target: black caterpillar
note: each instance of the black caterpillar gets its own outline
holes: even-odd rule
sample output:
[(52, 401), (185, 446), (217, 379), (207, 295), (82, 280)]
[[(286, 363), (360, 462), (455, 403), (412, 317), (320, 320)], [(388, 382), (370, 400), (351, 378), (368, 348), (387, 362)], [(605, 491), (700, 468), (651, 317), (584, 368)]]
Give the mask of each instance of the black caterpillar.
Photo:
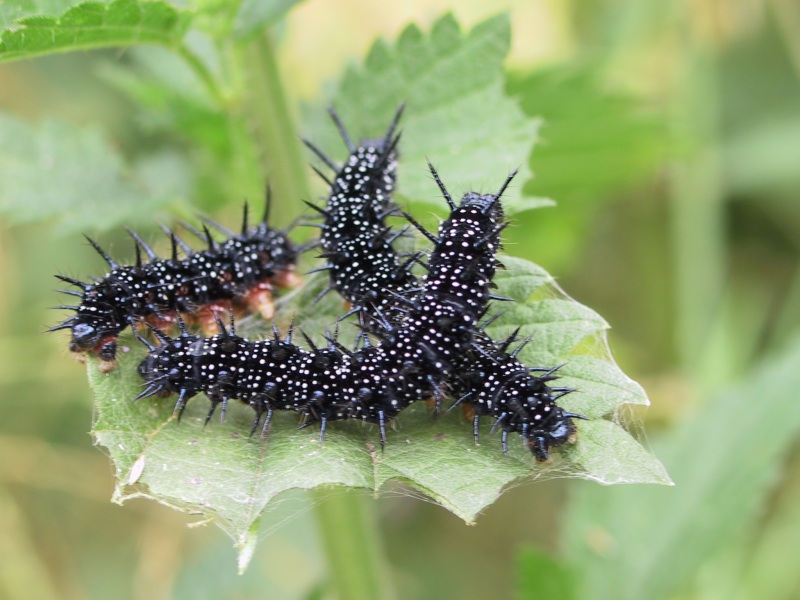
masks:
[[(235, 335), (233, 330), (204, 339), (185, 330), (175, 340), (156, 330), (162, 346), (154, 348), (138, 369), (147, 386), (138, 399), (161, 393), (178, 393), (176, 412), (180, 417), (189, 399), (203, 391), (212, 402), (207, 420), (220, 403), (224, 409), (230, 399), (238, 399), (255, 408), (254, 432), (263, 418), (265, 431), (275, 409), (300, 412), (308, 423), (320, 422), (322, 439), (329, 421), (344, 419), (359, 419), (379, 425), (381, 446), (386, 442), (386, 424), (411, 403), (432, 397), (440, 401), (453, 372), (472, 343), (477, 323), (487, 309), (503, 217), (499, 199), (514, 175), (510, 176), (496, 195), (465, 194), (459, 207), (446, 195), (451, 211), (450, 218), (441, 224), (429, 261), (428, 273), (423, 286), (396, 326), (384, 322), (384, 338), (377, 347), (368, 343), (356, 352), (346, 351), (332, 338), (326, 348), (305, 350), (293, 344), (290, 336), (282, 340), (277, 334), (270, 340), (251, 342)], [(560, 431), (563, 439), (552, 434), (543, 444), (561, 444), (573, 431), (567, 423)]]
[[(177, 313), (181, 313), (206, 325), (213, 323), (215, 314), (220, 311), (251, 309), (260, 312), (264, 318), (271, 318), (274, 312), (271, 293), (273, 285), (290, 288), (300, 280), (293, 270), (299, 253), (283, 231), (272, 229), (267, 224), (270, 202), (269, 193), (264, 216), (258, 225), (249, 226), (247, 205), (245, 205), (241, 233), (235, 234), (210, 220), (206, 221), (229, 236), (224, 242), (215, 242), (207, 226), (202, 233), (189, 229), (204, 238), (208, 245), (207, 249), (195, 252), (171, 230), (164, 228), (171, 241), (171, 257), (160, 260), (154, 252), (136, 233), (129, 231), (136, 247), (136, 264), (119, 266), (97, 243), (87, 237), (89, 242), (108, 264), (111, 270), (102, 278), (90, 283), (59, 275), (55, 277), (81, 290), (60, 290), (81, 300), (77, 306), (59, 306), (77, 313), (49, 330), (71, 329), (70, 351), (79, 355), (88, 352), (97, 354), (104, 362), (105, 370), (113, 368), (119, 334), (130, 325), (135, 329), (142, 320), (162, 328), (175, 322)], [(179, 247), (186, 255), (179, 259)], [(149, 260), (143, 261), (142, 251)]]
[[(416, 296), (420, 285), (410, 268), (415, 261), (424, 264), (416, 254), (402, 263), (392, 245), (398, 235), (385, 225), (386, 218), (397, 210), (389, 198), (396, 182), (395, 163), (398, 136), (394, 134), (402, 111), (401, 107), (383, 139), (365, 142), (356, 148), (335, 112), (329, 111), (350, 152), (350, 156), (341, 168), (311, 143), (305, 142), (337, 174), (332, 182), (326, 179), (331, 188), (325, 209), (317, 209), (324, 217), (321, 240), (327, 264), (319, 269), (330, 272), (330, 289), (335, 289), (360, 312), (367, 330), (380, 333), (380, 323), (394, 323), (406, 312), (409, 299)], [(516, 335), (500, 343), (491, 340), (480, 328), (473, 333), (472, 345), (460, 356), (449, 382), (450, 392), (458, 399), (449, 410), (461, 405), (472, 414), (474, 438), (477, 444), (480, 418), (488, 415), (496, 419), (494, 426), (502, 428), (502, 444), (505, 452), (509, 433), (517, 431), (539, 461), (547, 460), (549, 447), (560, 445), (576, 431), (571, 419), (584, 417), (563, 411), (554, 401), (573, 390), (561, 387), (549, 387), (548, 383), (556, 379), (555, 369), (527, 367), (515, 358), (526, 342), (522, 343), (512, 354), (507, 352)], [(434, 178), (451, 207), (453, 203), (435, 170), (430, 167)], [(414, 225), (435, 243), (436, 239), (408, 217)]]
[(395, 133), (403, 109), (401, 105), (383, 139), (364, 141), (356, 147), (333, 108), (328, 110), (350, 153), (344, 165), (339, 167), (311, 142), (305, 140), (306, 145), (328, 166), (336, 172), (334, 180), (330, 180), (317, 171), (331, 187), (325, 209), (308, 204), (322, 215), (320, 245), (323, 252), (319, 255), (328, 263), (314, 271), (328, 270), (331, 282), (319, 297), (334, 289), (353, 306), (349, 314), (359, 312), (367, 318), (362, 322), (369, 330), (374, 316), (380, 314), (391, 322), (397, 322), (402, 316), (397, 297), (408, 297), (420, 291), (420, 285), (410, 268), (421, 258), (416, 253), (401, 264), (391, 244), (405, 233), (408, 228), (393, 232), (385, 223), (387, 217), (400, 212), (390, 198), (396, 184), (397, 146), (400, 136)]

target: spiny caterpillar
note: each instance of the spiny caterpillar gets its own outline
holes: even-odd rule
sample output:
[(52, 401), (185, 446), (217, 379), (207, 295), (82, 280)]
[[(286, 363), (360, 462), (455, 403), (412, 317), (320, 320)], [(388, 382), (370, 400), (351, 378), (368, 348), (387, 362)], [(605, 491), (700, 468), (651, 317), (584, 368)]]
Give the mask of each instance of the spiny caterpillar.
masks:
[[(204, 233), (188, 228), (207, 242), (207, 249), (195, 251), (168, 228), (163, 228), (171, 242), (171, 257), (162, 259), (135, 233), (128, 230), (135, 243), (136, 259), (135, 265), (119, 265), (91, 238), (86, 239), (109, 265), (110, 271), (103, 277), (92, 282), (85, 282), (61, 275), (55, 277), (81, 290), (60, 290), (81, 300), (78, 305), (56, 307), (75, 311), (74, 315), (49, 330), (71, 329), (70, 350), (78, 356), (89, 351), (101, 357), (105, 371), (113, 368), (119, 334), (129, 325), (135, 329), (143, 320), (162, 328), (173, 323), (178, 313), (207, 325), (213, 323), (216, 312), (232, 310), (241, 311), (246, 309), (259, 312), (266, 319), (273, 317), (272, 286), (291, 287), (300, 281), (294, 270), (298, 252), (285, 233), (267, 226), (270, 203), (269, 192), (264, 215), (260, 223), (250, 227), (246, 203), (240, 234), (235, 233), (210, 220), (205, 221), (223, 232), (228, 238), (221, 242), (215, 241), (207, 226), (203, 226)], [(179, 248), (184, 254), (183, 259), (179, 255)]]
[[(335, 288), (358, 311), (367, 330), (381, 334), (381, 323), (395, 323), (407, 312), (409, 304), (419, 291), (420, 284), (410, 268), (415, 261), (424, 264), (416, 254), (402, 262), (391, 244), (404, 230), (394, 233), (386, 224), (386, 217), (397, 211), (390, 198), (396, 179), (395, 155), (399, 135), (394, 135), (402, 110), (401, 106), (383, 139), (355, 145), (335, 112), (330, 113), (351, 154), (340, 168), (318, 148), (306, 142), (319, 158), (336, 173), (332, 182), (320, 173), (331, 188), (325, 209), (313, 207), (323, 215), (321, 242), (327, 264), (319, 269), (330, 272), (330, 285), (325, 291)], [(525, 341), (512, 353), (507, 352), (517, 332), (501, 343), (495, 342), (480, 328), (474, 332), (472, 344), (461, 354), (449, 381), (450, 392), (458, 399), (447, 411), (462, 405), (472, 417), (474, 439), (477, 444), (480, 418), (488, 416), (496, 419), (493, 428), (501, 428), (503, 448), (506, 452), (509, 433), (517, 432), (539, 461), (548, 460), (548, 448), (562, 444), (576, 431), (571, 419), (584, 417), (563, 411), (554, 401), (573, 390), (562, 387), (549, 387), (548, 383), (556, 379), (555, 368), (527, 367), (516, 358)], [(452, 208), (453, 202), (432, 166), (433, 177)], [(415, 226), (434, 243), (438, 241), (406, 215)]]
[(419, 292), (419, 284), (411, 270), (412, 265), (421, 258), (416, 253), (401, 264), (391, 244), (405, 233), (407, 228), (394, 232), (385, 223), (387, 217), (398, 213), (398, 208), (392, 203), (391, 195), (396, 184), (397, 146), (400, 135), (395, 133), (403, 109), (401, 105), (383, 139), (368, 140), (356, 146), (336, 113), (330, 108), (330, 114), (350, 153), (344, 164), (340, 168), (318, 148), (306, 139), (305, 144), (336, 174), (332, 181), (317, 171), (330, 187), (325, 209), (308, 204), (322, 216), (320, 244), (326, 264), (314, 271), (329, 271), (330, 283), (320, 296), (334, 289), (352, 305), (352, 312), (363, 311), (368, 328), (377, 311), (392, 322), (400, 317), (397, 297)]
[[(303, 349), (293, 344), (291, 338), (250, 342), (229, 331), (204, 339), (185, 330), (175, 340), (156, 330), (162, 346), (149, 345), (151, 352), (138, 368), (146, 386), (139, 399), (160, 393), (177, 394), (176, 412), (180, 416), (190, 398), (203, 391), (212, 401), (208, 419), (220, 403), (224, 409), (230, 399), (238, 399), (255, 408), (254, 432), (263, 417), (265, 431), (274, 410), (289, 410), (303, 414), (307, 424), (320, 422), (322, 438), (328, 422), (343, 419), (359, 419), (379, 425), (381, 445), (386, 443), (386, 424), (414, 401), (434, 397), (439, 403), (446, 392), (446, 385), (471, 343), (477, 323), (487, 309), (503, 217), (499, 199), (514, 175), (509, 176), (497, 194), (466, 193), (458, 206), (446, 195), (452, 213), (441, 225), (429, 258), (428, 273), (421, 290), (409, 304), (402, 319), (395, 326), (387, 323), (380, 345), (368, 344), (356, 351), (347, 351), (331, 338), (327, 347)], [(563, 434), (572, 433), (567, 425)], [(553, 444), (564, 441), (553, 437)]]

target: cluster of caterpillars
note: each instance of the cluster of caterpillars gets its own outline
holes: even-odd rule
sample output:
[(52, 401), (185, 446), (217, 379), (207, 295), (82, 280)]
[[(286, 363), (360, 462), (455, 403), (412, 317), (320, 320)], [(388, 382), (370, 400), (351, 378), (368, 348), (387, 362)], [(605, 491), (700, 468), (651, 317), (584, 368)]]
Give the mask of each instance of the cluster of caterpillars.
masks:
[[(380, 139), (354, 143), (334, 112), (330, 111), (350, 153), (341, 167), (310, 142), (306, 143), (333, 173), (330, 178), (318, 170), (329, 186), (326, 207), (314, 207), (321, 233), (318, 244), (329, 278), (328, 290), (338, 292), (358, 316), (362, 331), (357, 348), (347, 349), (332, 335), (321, 349), (307, 339), (307, 349), (294, 343), (292, 330), (284, 338), (275, 330), (274, 338), (252, 342), (235, 334), (233, 312), (253, 307), (266, 318), (272, 317), (271, 287), (295, 283), (294, 266), (298, 253), (284, 231), (271, 230), (264, 221), (252, 229), (245, 221), (241, 233), (216, 243), (207, 229), (208, 250), (195, 252), (185, 248), (185, 258), (178, 259), (178, 248), (184, 245), (171, 230), (173, 258), (159, 260), (135, 234), (137, 265), (121, 268), (93, 243), (112, 268), (107, 276), (91, 284), (61, 278), (81, 288), (75, 314), (55, 328), (71, 328), (71, 350), (97, 352), (105, 361), (113, 361), (117, 335), (128, 325), (148, 324), (160, 342), (156, 346), (137, 334), (151, 351), (138, 368), (146, 386), (138, 398), (161, 394), (177, 394), (176, 412), (180, 417), (189, 399), (202, 392), (212, 401), (206, 422), (220, 405), (223, 413), (229, 400), (243, 401), (256, 411), (252, 429), (266, 432), (275, 410), (301, 413), (304, 427), (319, 422), (321, 440), (330, 421), (355, 418), (378, 425), (381, 445), (386, 443), (387, 424), (413, 402), (432, 399), (438, 413), (446, 397), (456, 398), (447, 411), (462, 405), (472, 417), (476, 443), (481, 417), (492, 417), (507, 452), (509, 433), (518, 433), (538, 461), (548, 460), (550, 450), (573, 438), (577, 415), (564, 411), (555, 401), (572, 390), (553, 386), (556, 368), (527, 367), (515, 358), (524, 343), (510, 353), (516, 335), (499, 342), (490, 339), (481, 323), (491, 299), (501, 232), (506, 225), (500, 200), (514, 173), (495, 194), (466, 193), (458, 203), (453, 200), (433, 167), (429, 168), (451, 212), (433, 235), (407, 215), (409, 226), (396, 230), (387, 225), (387, 218), (401, 213), (391, 199), (396, 182), (399, 110), (387, 133)], [(394, 242), (414, 226), (432, 242), (431, 251), (406, 254), (395, 251)], [(214, 321), (218, 333), (207, 338), (189, 331), (186, 320)], [(165, 331), (164, 324), (177, 321), (181, 332), (175, 339)], [(231, 312), (231, 328), (222, 325), (221, 309)], [(141, 262), (140, 248), (149, 256), (149, 262)]]

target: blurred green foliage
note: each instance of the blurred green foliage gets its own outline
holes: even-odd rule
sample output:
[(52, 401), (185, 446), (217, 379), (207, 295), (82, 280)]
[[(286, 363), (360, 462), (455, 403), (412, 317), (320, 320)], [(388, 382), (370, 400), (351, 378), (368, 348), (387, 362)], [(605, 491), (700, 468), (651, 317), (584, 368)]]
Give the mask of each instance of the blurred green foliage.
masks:
[[(559, 201), (558, 207), (523, 213), (507, 239), (507, 252), (534, 260), (558, 275), (563, 288), (613, 323), (612, 344), (624, 369), (645, 382), (654, 404), (646, 414), (649, 436), (678, 485), (671, 489), (613, 489), (555, 479), (510, 490), (471, 527), (400, 488), (378, 501), (382, 537), (398, 598), (547, 597), (549, 589), (574, 598), (796, 598), (800, 582), (794, 562), (800, 540), (796, 388), (797, 341), (800, 318), (800, 136), (800, 12), (792, 1), (701, 0), (548, 2), (540, 24), (510, 16), (515, 39), (526, 39), (556, 23), (569, 25), (549, 65), (516, 60), (505, 85), (526, 115), (542, 117), (541, 140), (528, 163), (536, 177), (524, 191)], [(212, 44), (215, 35), (252, 36), (287, 9), (276, 50), (278, 71), (287, 60), (293, 30), (311, 28), (323, 8), (317, 0), (269, 3), (271, 10), (255, 10), (255, 2), (180, 2), (195, 28), (179, 40), (180, 55), (158, 47), (98, 50), (0, 65), (0, 105), (4, 147), (0, 155), (0, 274), (0, 388), (5, 411), (0, 431), (0, 596), (11, 598), (328, 598), (323, 549), (305, 498), (288, 498), (264, 527), (264, 539), (247, 574), (237, 577), (230, 541), (213, 528), (187, 529), (185, 516), (151, 503), (109, 504), (113, 483), (108, 461), (89, 444), (91, 410), (83, 370), (68, 361), (62, 337), (38, 333), (58, 318), (46, 306), (58, 303), (50, 273), (84, 276), (101, 268), (75, 230), (111, 227), (125, 219), (152, 226), (154, 219), (259, 197), (271, 150), (251, 141), (260, 125), (240, 118), (258, 98), (232, 99), (232, 84), (247, 77), (248, 56)], [(59, 15), (75, 3), (62, 0), (0, 3), (0, 26), (36, 14)], [(354, 0), (345, 7), (357, 26), (378, 32), (394, 14)], [(106, 200), (116, 208), (86, 204), (102, 195), (104, 181), (93, 167), (105, 163), (126, 193)], [(35, 139), (46, 139), (52, 161), (36, 165), (27, 160)], [(450, 7), (442, 1), (412, 16), (423, 24)], [(102, 238), (123, 255), (128, 244), (116, 230)], [(126, 207), (138, 193), (154, 202), (151, 207)], [(116, 48), (126, 40), (118, 37), (91, 44)], [(284, 206), (280, 216), (287, 223), (300, 207)], [(205, 65), (207, 73), (185, 68), (193, 59)], [(314, 106), (328, 96), (320, 80)], [(58, 178), (46, 191), (40, 179)]]

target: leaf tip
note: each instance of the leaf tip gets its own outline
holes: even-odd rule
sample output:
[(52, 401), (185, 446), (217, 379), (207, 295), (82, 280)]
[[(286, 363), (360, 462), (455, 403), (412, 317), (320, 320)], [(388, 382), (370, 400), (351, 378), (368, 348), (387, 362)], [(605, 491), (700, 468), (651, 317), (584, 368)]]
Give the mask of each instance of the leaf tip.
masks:
[(249, 528), (239, 536), (236, 545), (238, 551), (237, 564), (238, 573), (241, 575), (246, 571), (253, 557), (257, 545), (260, 519), (255, 519), (251, 524)]

